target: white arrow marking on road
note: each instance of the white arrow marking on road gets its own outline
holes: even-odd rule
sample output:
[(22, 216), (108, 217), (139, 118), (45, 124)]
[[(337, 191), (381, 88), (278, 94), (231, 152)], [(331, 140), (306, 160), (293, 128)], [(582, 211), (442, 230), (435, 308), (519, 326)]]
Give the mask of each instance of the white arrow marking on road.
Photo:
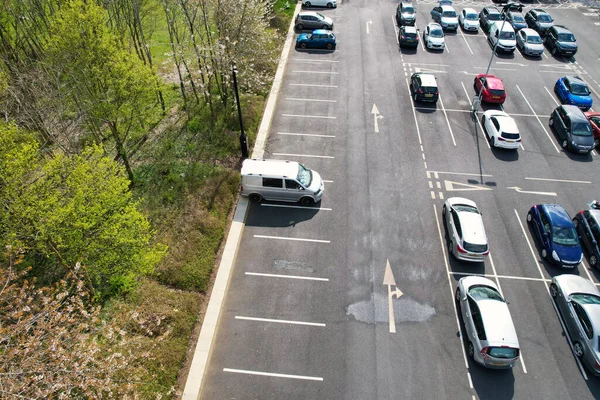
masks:
[(479, 185), (475, 185), (456, 182), (445, 180), (444, 182), (446, 191), (464, 191), (487, 190), (492, 190), (494, 189), (486, 187)]
[(384, 118), (379, 112), (377, 107), (374, 102), (371, 112), (374, 117), (374, 129), (377, 134), (379, 132), (378, 123), (378, 119), (380, 119)]
[(372, 24), (372, 21), (370, 20), (366, 22), (366, 27), (368, 35), (370, 32), (370, 24)]
[(522, 188), (518, 187), (507, 187), (507, 189), (513, 189), (517, 192), (522, 193), (534, 194), (541, 195), (553, 196), (557, 196), (557, 193), (553, 192), (545, 192), (529, 191), (525, 191), (520, 189)]
[(388, 296), (389, 318), (389, 329), (390, 333), (396, 333), (396, 331), (394, 315), (392, 299), (394, 295), (398, 298), (404, 294), (397, 287), (393, 292), (391, 287), (396, 285), (396, 284), (391, 268), (388, 258), (386, 265), (384, 274), (383, 285), (388, 285)]

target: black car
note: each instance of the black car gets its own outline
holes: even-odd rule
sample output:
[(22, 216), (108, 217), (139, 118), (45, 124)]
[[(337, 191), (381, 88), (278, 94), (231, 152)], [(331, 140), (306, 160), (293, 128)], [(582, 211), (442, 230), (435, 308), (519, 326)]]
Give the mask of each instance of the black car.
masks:
[(408, 2), (402, 2), (397, 6), (396, 15), (396, 19), (398, 26), (407, 25), (415, 25), (416, 15), (414, 7), (412, 3)]
[(572, 105), (561, 105), (552, 112), (549, 122), (550, 127), (557, 133), (560, 140), (561, 146), (564, 150), (571, 149), (580, 153), (590, 153), (594, 148), (594, 138), (591, 126), (583, 112), (576, 106)]
[(516, 32), (521, 29), (525, 28), (529, 27), (528, 26), (522, 13), (517, 11), (511, 11), (506, 14), (506, 22), (511, 24), (515, 32)]
[(581, 243), (588, 253), (589, 257), (589, 262), (592, 267), (598, 267), (598, 261), (600, 257), (600, 210), (591, 210), (580, 211), (573, 219), (573, 222), (577, 229), (580, 236), (580, 241)]
[(497, 8), (493, 7), (486, 7), (482, 9), (479, 15), (480, 25), (482, 30), (486, 33), (488, 33), (491, 26), (495, 21), (502, 21), (502, 14)]
[(398, 38), (400, 47), (410, 47), (414, 48), (418, 47), (419, 41), (419, 36), (416, 27), (412, 26), (404, 26), (404, 25), (400, 27)]
[(547, 12), (542, 9), (537, 8), (531, 10), (524, 16), (528, 26), (538, 32), (541, 36), (545, 36), (547, 32), (553, 25), (553, 19)]
[(545, 43), (552, 55), (571, 56), (577, 53), (578, 47), (574, 34), (567, 28), (561, 25), (554, 25), (548, 30), (544, 40)]
[(414, 101), (429, 102), (437, 103), (439, 93), (436, 79), (434, 75), (425, 73), (414, 73), (411, 77), (409, 88)]

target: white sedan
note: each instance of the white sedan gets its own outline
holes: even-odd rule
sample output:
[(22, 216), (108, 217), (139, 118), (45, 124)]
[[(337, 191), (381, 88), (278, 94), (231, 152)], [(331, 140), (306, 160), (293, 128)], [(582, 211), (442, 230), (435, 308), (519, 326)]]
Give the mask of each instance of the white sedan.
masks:
[(429, 23), (426, 27), (423, 35), (425, 44), (428, 49), (434, 49), (443, 50), (445, 46), (444, 38), (444, 34), (441, 26), (437, 23)]
[(517, 149), (520, 147), (521, 137), (517, 126), (513, 118), (503, 111), (495, 110), (484, 111), (482, 123), (483, 122), (484, 129), (495, 147), (500, 147), (508, 149)]

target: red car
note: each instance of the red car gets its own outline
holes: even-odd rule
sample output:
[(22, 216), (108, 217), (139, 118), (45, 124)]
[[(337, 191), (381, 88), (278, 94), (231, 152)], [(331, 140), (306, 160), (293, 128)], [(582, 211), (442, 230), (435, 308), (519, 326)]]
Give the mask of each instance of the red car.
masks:
[(600, 147), (600, 112), (584, 112), (585, 115), (589, 121), (593, 131), (595, 146), (596, 148)]
[(503, 83), (501, 79), (493, 75), (478, 74), (474, 80), (474, 84), (477, 94), (482, 90), (482, 100), (489, 103), (494, 103), (503, 104), (506, 98), (506, 94), (505, 92)]

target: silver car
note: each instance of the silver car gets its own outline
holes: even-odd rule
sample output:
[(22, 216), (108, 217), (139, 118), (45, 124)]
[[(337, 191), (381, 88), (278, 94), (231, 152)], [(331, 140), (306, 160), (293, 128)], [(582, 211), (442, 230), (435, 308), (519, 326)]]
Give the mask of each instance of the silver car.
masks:
[(469, 276), (460, 279), (456, 290), (455, 297), (463, 319), (466, 333), (467, 345), (467, 352), (474, 361), (488, 368), (501, 369), (512, 368), (519, 358), (520, 352), (520, 347), (510, 312), (505, 301), (494, 282), (486, 278), (478, 276)]
[(442, 210), (449, 236), (448, 249), (451, 254), (459, 260), (477, 262), (483, 262), (489, 253), (488, 241), (486, 236), (481, 213), (473, 201), (465, 198), (455, 197), (446, 200)]
[(542, 56), (544, 51), (544, 47), (542, 39), (538, 33), (534, 30), (530, 28), (523, 28), (517, 32), (516, 36), (516, 40), (517, 46), (523, 54), (530, 56), (538, 57)]
[(586, 279), (576, 275), (564, 274), (553, 277), (550, 289), (550, 293), (561, 314), (572, 342), (574, 353), (588, 368), (594, 374), (600, 376), (600, 354), (598, 345), (600, 334), (600, 292), (593, 283)]
[(332, 30), (334, 23), (332, 19), (321, 14), (317, 12), (307, 11), (298, 13), (295, 20), (295, 26), (297, 30), (308, 30), (321, 29)]

